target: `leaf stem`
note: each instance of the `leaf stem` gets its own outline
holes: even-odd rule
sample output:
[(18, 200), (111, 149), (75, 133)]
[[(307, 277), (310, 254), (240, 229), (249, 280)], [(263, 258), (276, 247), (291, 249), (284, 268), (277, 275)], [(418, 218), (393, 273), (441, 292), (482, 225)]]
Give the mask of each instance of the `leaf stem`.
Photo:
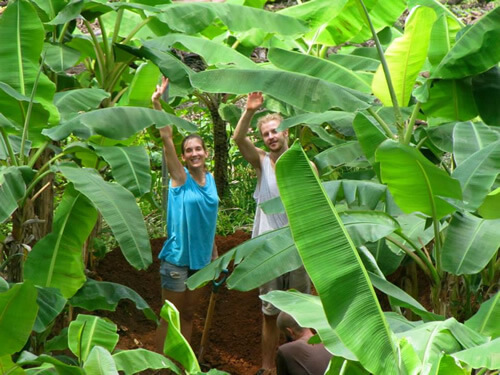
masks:
[(112, 39), (112, 44), (115, 44), (119, 35), (119, 33), (121, 25), (122, 17), (123, 19), (124, 8), (120, 8), (117, 13), (117, 16), (115, 22)]
[(38, 70), (37, 75), (34, 82), (27, 111), (23, 128), (19, 156), (19, 165), (24, 165), (24, 159), (25, 161), (24, 152), (25, 145), (28, 135), (28, 129), (31, 118), (31, 116), (35, 94), (37, 90), (39, 81), (43, 67), (44, 62), (46, 55), (46, 50), (44, 52), (41, 59), (40, 66)]
[(31, 157), (27, 165), (32, 168), (34, 168), (33, 167), (40, 156), (44, 150), (45, 150), (49, 143), (49, 141), (45, 141), (43, 145), (37, 149), (36, 153)]
[(398, 241), (390, 237), (386, 237), (387, 240), (403, 250), (407, 255), (415, 261), (424, 272), (425, 273), (430, 277), (431, 277), (430, 271), (428, 267), (427, 268), (425, 264), (420, 257), (415, 254), (415, 253)]
[(401, 232), (394, 232), (398, 235), (408, 243), (415, 251), (419, 257), (425, 264), (429, 270), (432, 278), (436, 285), (439, 285), (440, 281), (440, 278), (436, 270), (436, 269), (432, 263), (426, 255), (419, 247), (414, 244), (412, 240), (403, 233)]
[(400, 133), (400, 138), (402, 138), (403, 124), (403, 118), (400, 109), (395, 91), (393, 86), (391, 77), (387, 62), (385, 58), (383, 50), (380, 42), (378, 38), (377, 34), (363, 0), (359, 0), (363, 10), (374, 40), (376, 45), (377, 50), (379, 55), (389, 91), (395, 114), (397, 129), (398, 127), (398, 133)]
[(94, 48), (96, 55), (97, 64), (99, 69), (101, 86), (105, 87), (104, 86), (103, 81), (104, 83), (105, 75), (104, 70), (105, 62), (105, 58), (103, 52), (103, 51), (95, 34), (93, 30), (92, 29), (91, 25), (86, 19), (82, 19), (92, 39), (94, 44)]
[(98, 20), (101, 31), (101, 35), (103, 43), (104, 60), (106, 65), (106, 73), (110, 71), (113, 67), (113, 61), (114, 61), (112, 49), (110, 47), (108, 40), (106, 29), (102, 21), (100, 16), (97, 18)]
[(409, 121), (406, 126), (404, 139), (403, 142), (404, 144), (409, 145), (413, 131), (413, 128), (418, 114), (420, 110), (421, 104), (418, 100), (413, 110)]
[(374, 108), (369, 107), (367, 110), (371, 116), (375, 118), (376, 121), (380, 124), (387, 136), (391, 138), (392, 139), (396, 138), (395, 137), (394, 133), (393, 133), (388, 125), (373, 109)]
[(127, 37), (123, 40), (122, 44), (125, 44), (129, 42), (140, 29), (152, 20), (152, 17), (148, 17), (145, 19), (132, 30)]
[(4, 128), (0, 128), (0, 132), (1, 134), (8, 151), (10, 158), (15, 167), (19, 165), (13, 149), (10, 140), (8, 139), (8, 135), (6, 132)]

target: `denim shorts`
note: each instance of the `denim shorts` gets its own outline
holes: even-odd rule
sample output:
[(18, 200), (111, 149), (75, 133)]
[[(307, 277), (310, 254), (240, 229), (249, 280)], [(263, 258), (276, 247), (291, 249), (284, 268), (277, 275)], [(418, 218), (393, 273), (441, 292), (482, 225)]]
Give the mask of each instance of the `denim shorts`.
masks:
[(162, 288), (168, 290), (176, 292), (182, 292), (186, 291), (186, 280), (198, 270), (189, 269), (187, 266), (177, 266), (162, 260), (160, 266), (161, 284)]
[[(263, 284), (259, 289), (259, 295), (263, 295), (274, 290), (282, 290), (295, 289), (303, 293), (311, 294), (311, 281), (303, 265), (300, 268), (284, 274), (275, 279)], [(271, 316), (279, 314), (280, 310), (270, 303), (262, 300), (262, 312), (267, 315)]]

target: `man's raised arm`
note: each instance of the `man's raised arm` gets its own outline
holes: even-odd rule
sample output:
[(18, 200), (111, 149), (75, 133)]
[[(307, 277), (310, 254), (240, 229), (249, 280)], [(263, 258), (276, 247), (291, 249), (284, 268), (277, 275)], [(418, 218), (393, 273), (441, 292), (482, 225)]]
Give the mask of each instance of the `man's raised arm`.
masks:
[(245, 109), (237, 125), (233, 135), (233, 138), (244, 158), (256, 169), (260, 169), (260, 159), (265, 153), (264, 151), (256, 147), (251, 141), (247, 135), (250, 125), (252, 119), (257, 110), (261, 107), (263, 100), (262, 93), (258, 92), (253, 92), (248, 95)]

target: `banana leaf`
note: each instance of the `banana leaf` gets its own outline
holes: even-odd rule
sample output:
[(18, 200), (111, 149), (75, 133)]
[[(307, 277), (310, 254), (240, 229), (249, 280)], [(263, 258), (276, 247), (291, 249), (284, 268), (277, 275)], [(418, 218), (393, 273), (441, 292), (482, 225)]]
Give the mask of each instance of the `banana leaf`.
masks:
[(145, 41), (144, 46), (148, 48), (166, 52), (170, 50), (175, 44), (180, 44), (190, 51), (200, 55), (205, 60), (207, 64), (216, 66), (229, 64), (242, 69), (257, 69), (257, 64), (247, 57), (238, 52), (234, 49), (226, 45), (210, 40), (192, 36), (172, 33), (165, 36)]
[[(368, 275), (354, 246), (333, 205), (324, 192), (318, 179), (299, 144), (295, 143), (279, 160), (276, 166), (276, 174), (281, 197), (287, 212), (293, 237), (305, 267), (320, 297), (325, 310), (328, 322), (338, 335), (347, 348), (351, 350), (365, 368), (374, 373), (397, 373), (399, 369), (399, 359), (393, 337), (382, 312)], [(356, 335), (352, 335), (352, 327), (363, 325), (363, 330), (358, 331)]]
[(67, 300), (62, 295), (59, 289), (53, 288), (49, 288), (37, 287), (38, 294), (37, 295), (37, 303), (39, 307), (38, 314), (33, 329), (36, 333), (41, 333), (46, 330), (46, 329), (62, 311), (66, 305)]
[(68, 339), (69, 347), (72, 353), (75, 354), (80, 361), (85, 362), (91, 353), (92, 349), (97, 346), (99, 346), (109, 351), (113, 351), (119, 339), (119, 335), (116, 333), (117, 327), (115, 324), (100, 317), (82, 314), (79, 314), (76, 319), (70, 323), (68, 333)]
[(115, 375), (119, 375), (114, 361), (112, 357), (110, 352), (104, 348), (99, 346), (94, 346), (90, 352), (83, 366), (83, 370), (88, 374), (98, 374)]
[(500, 186), (487, 195), (482, 204), (478, 209), (479, 214), (485, 219), (500, 219)]
[(98, 108), (100, 104), (105, 98), (109, 98), (110, 94), (101, 89), (93, 88), (85, 88), (81, 89), (77, 89), (59, 92), (54, 95), (54, 103), (60, 112), (62, 121), (67, 121), (79, 115), (82, 111), (87, 112)]
[(500, 327), (498, 324), (500, 317), (500, 293), (497, 292), (496, 294), (481, 305), (477, 313), (464, 323), (466, 326), (483, 335), (492, 337), (494, 339), (500, 338)]
[[(408, 105), (415, 82), (420, 71), (425, 61), (427, 54), (432, 26), (436, 18), (435, 12), (431, 8), (423, 7), (418, 7), (413, 9), (406, 21), (404, 35), (394, 40), (385, 52), (387, 62), (397, 100), (400, 106), (406, 107)], [(379, 66), (372, 82), (372, 88), (373, 92), (381, 101), (385, 106), (392, 106), (392, 102), (385, 75), (381, 65)]]
[(66, 138), (72, 133), (77, 136), (86, 139), (94, 135), (98, 135), (117, 140), (124, 140), (144, 129), (154, 124), (158, 127), (172, 124), (180, 128), (190, 131), (194, 131), (198, 128), (191, 123), (178, 117), (165, 112), (147, 108), (135, 107), (111, 107), (84, 113), (56, 127), (44, 130), (43, 134), (54, 140), (60, 140)]
[(498, 250), (500, 246), (500, 220), (484, 220), (465, 212), (464, 214), (455, 213), (447, 229), (446, 236), (442, 251), (442, 265), (444, 270), (455, 275), (470, 274), (475, 274), (483, 270)]
[(276, 33), (288, 36), (297, 36), (307, 31), (307, 26), (301, 20), (281, 14), (244, 6), (226, 3), (213, 4), (193, 3), (187, 4), (177, 3), (156, 6), (162, 12), (153, 16), (157, 18), (168, 25), (172, 29), (187, 34), (194, 34), (202, 31), (218, 18), (230, 30), (234, 32), (241, 32), (256, 28), (261, 29), (269, 33)]
[(360, 145), (357, 141), (348, 141), (331, 147), (324, 151), (318, 154), (314, 158), (314, 162), (320, 172), (330, 167), (335, 167), (347, 164), (361, 158), (362, 157), (362, 153)]
[(131, 192), (136, 197), (140, 197), (149, 192), (151, 187), (151, 183), (150, 162), (148, 154), (143, 146), (115, 147), (104, 147), (94, 146), (99, 156), (103, 157), (111, 167), (113, 176), (116, 181)]
[[(0, 46), (0, 81), (10, 86), (22, 95), (31, 97), (40, 68), (39, 60), (42, 52), (45, 35), (44, 27), (38, 16), (34, 6), (29, 1), (16, 1), (8, 4), (0, 19), (0, 40), (4, 41)], [(58, 122), (59, 115), (52, 101), (56, 89), (54, 84), (44, 73), (40, 73), (34, 97), (50, 114), (49, 122), (54, 123)]]
[(464, 162), (469, 157), (478, 151), (500, 139), (500, 135), (481, 122), (467, 122), (454, 124), (453, 133), (453, 155), (456, 165), (458, 166)]
[(378, 147), (375, 160), (380, 162), (382, 182), (387, 184), (391, 193), (399, 207), (406, 213), (419, 212), (439, 219), (455, 211), (455, 207), (447, 202), (444, 197), (461, 201), (462, 196), (459, 182), (451, 177), (428, 160), (417, 150), (409, 146), (390, 140), (386, 140)]
[(336, 84), (302, 74), (275, 70), (251, 70), (229, 69), (219, 69), (192, 74), (190, 78), (193, 86), (204, 91), (216, 93), (244, 94), (255, 91), (260, 91), (284, 102), (309, 112), (323, 112), (333, 108), (349, 111), (367, 108), (371, 99), (366, 95), (357, 91), (345, 88)]
[(153, 62), (149, 61), (144, 63), (143, 63), (138, 67), (128, 88), (120, 100), (119, 105), (122, 106), (149, 107), (151, 104), (151, 97), (158, 83), (160, 75), (160, 72), (157, 66)]
[(62, 165), (57, 167), (67, 179), (73, 183), (76, 189), (86, 196), (98, 209), (113, 232), (125, 257), (131, 265), (138, 269), (146, 269), (152, 262), (152, 258), (149, 238), (142, 214), (132, 194), (120, 185), (104, 181), (101, 176), (97, 174), (96, 170), (79, 168), (71, 165)]
[(132, 289), (120, 284), (113, 283), (88, 279), (87, 281), (69, 301), (72, 306), (82, 308), (90, 311), (99, 310), (106, 310), (115, 311), (119, 302), (123, 299), (127, 299), (133, 302), (137, 309), (143, 310), (144, 315), (149, 319), (156, 322), (157, 318), (154, 312), (140, 295)]
[(180, 374), (180, 370), (178, 368), (171, 360), (160, 354), (140, 348), (141, 349), (129, 350), (124, 350), (117, 353), (113, 354), (113, 359), (116, 365), (117, 370), (127, 374), (133, 374), (141, 372), (148, 369), (156, 370), (163, 369), (168, 369), (172, 371), (176, 374)]
[(0, 224), (7, 220), (18, 207), (18, 200), (25, 196), (26, 186), (19, 168), (15, 167), (9, 167), (0, 169), (0, 200), (2, 203), (0, 206)]
[(175, 358), (185, 369), (189, 373), (196, 373), (200, 372), (200, 367), (193, 351), (191, 347), (180, 331), (180, 320), (179, 313), (175, 306), (170, 301), (166, 300), (161, 310), (160, 315), (167, 323), (167, 335), (164, 343), (163, 350), (164, 354), (172, 358)]
[(452, 177), (458, 180), (462, 186), (463, 198), (466, 209), (473, 211), (479, 207), (493, 186), (499, 173), (500, 157), (500, 139), (497, 142), (491, 143), (470, 156), (457, 167), (452, 173)]
[(36, 243), (26, 260), (24, 267), (24, 276), (26, 280), (30, 280), (37, 285), (61, 289), (62, 296), (70, 299), (85, 282), (84, 266), (82, 256), (82, 248), (85, 241), (92, 230), (97, 219), (97, 212), (91, 202), (82, 194), (78, 192), (70, 185), (66, 190), (62, 200), (55, 213), (53, 231)]
[(349, 112), (335, 111), (327, 111), (323, 113), (308, 113), (295, 116), (284, 119), (279, 126), (280, 131), (293, 127), (300, 124), (303, 124), (310, 127), (314, 130), (313, 126), (319, 126), (325, 123), (340, 133), (349, 136), (354, 135), (352, 128), (352, 122), (354, 118), (354, 114)]
[[(428, 54), (429, 62), (433, 65), (438, 65), (454, 44), (457, 33), (461, 30), (461, 24), (455, 19), (447, 14), (443, 13), (438, 18), (434, 24), (431, 34)], [(437, 10), (435, 9), (436, 13), (439, 14)]]
[(475, 23), (466, 30), (460, 38), (435, 69), (431, 70), (431, 79), (438, 78), (444, 79), (457, 78), (461, 78), (474, 75), (485, 72), (497, 64), (500, 59), (500, 28), (498, 27), (500, 23), (500, 7), (497, 7), (492, 10), (483, 16)]
[(452, 354), (454, 358), (474, 368), (484, 368), (492, 370), (498, 370), (500, 367), (500, 356), (497, 354), (500, 353), (500, 338), (496, 339), (481, 345)]
[(26, 343), (31, 333), (33, 325), (37, 316), (38, 308), (36, 301), (37, 295), (37, 291), (34, 285), (28, 280), (23, 283), (16, 284), (7, 291), (0, 293), (0, 341), (3, 345), (0, 345), (0, 357), (6, 355), (15, 353), (21, 350)]
[(271, 63), (278, 68), (283, 70), (305, 74), (314, 77), (333, 83), (356, 90), (369, 94), (371, 93), (371, 86), (372, 74), (364, 72), (355, 72), (343, 66), (330, 61), (301, 53), (289, 51), (277, 48), (271, 48), (268, 53), (268, 58)]
[(338, 53), (339, 54), (332, 54), (328, 56), (328, 60), (332, 61), (338, 64), (346, 67), (354, 71), (360, 71), (375, 72), (380, 64), (379, 60), (368, 57), (361, 56)]

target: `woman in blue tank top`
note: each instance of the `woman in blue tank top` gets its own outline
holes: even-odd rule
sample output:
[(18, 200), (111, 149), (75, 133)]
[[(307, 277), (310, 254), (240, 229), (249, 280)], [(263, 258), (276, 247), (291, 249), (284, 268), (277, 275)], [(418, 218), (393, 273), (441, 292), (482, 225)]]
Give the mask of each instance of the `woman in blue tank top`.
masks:
[[(213, 176), (205, 169), (205, 163), (208, 153), (204, 142), (198, 134), (190, 134), (181, 143), (181, 157), (185, 166), (179, 160), (172, 137), (172, 129), (169, 125), (160, 129), (164, 152), (170, 177), (168, 195), (167, 220), (167, 231), (168, 236), (159, 255), (161, 262), (160, 270), (162, 289), (162, 300), (167, 299), (174, 304), (180, 313), (181, 331), (185, 338), (190, 341), (192, 332), (193, 314), (200, 297), (200, 289), (191, 291), (186, 288), (185, 282), (188, 277), (217, 257), (217, 250), (214, 242), (218, 205), (218, 196)], [(161, 111), (160, 97), (168, 85), (168, 80), (163, 78), (162, 86), (158, 86), (152, 98), (154, 108)], [(162, 319), (158, 332), (158, 349), (162, 352), (166, 329), (166, 322)]]

